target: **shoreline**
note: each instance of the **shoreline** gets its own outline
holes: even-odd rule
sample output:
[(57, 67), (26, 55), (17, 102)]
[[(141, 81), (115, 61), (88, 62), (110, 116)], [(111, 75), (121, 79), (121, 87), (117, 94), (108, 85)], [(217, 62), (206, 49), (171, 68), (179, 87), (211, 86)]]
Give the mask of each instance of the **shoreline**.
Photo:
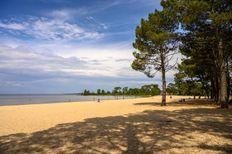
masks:
[[(126, 96), (124, 97), (120, 95), (121, 96), (107, 95), (98, 95), (100, 96), (94, 95), (89, 95), (86, 97), (92, 97), (92, 99), (90, 100), (71, 100), (60, 101), (42, 102), (38, 102), (32, 103), (34, 102), (20, 103), (14, 103), (10, 104), (4, 103), (1, 104), (0, 102), (0, 107), (11, 106), (16, 106), (37, 105), (55, 104), (61, 104), (78, 103), (101, 103), (107, 101), (113, 101), (128, 100), (139, 99), (148, 98), (152, 98), (162, 97), (162, 95), (150, 96)], [(174, 97), (178, 97), (177, 101), (178, 100), (182, 98), (189, 99), (193, 98), (193, 96), (189, 96), (173, 95), (173, 97)], [(107, 99), (100, 99), (100, 102), (98, 102), (98, 97), (102, 97), (101, 96), (105, 97), (109, 96), (110, 97), (117, 97), (119, 98), (114, 98), (110, 99), (106, 98)], [(167, 104), (170, 100), (170, 95), (167, 95)], [(58, 96), (62, 96), (64, 94), (58, 94)], [(52, 94), (52, 96), (56, 96), (56, 94)], [(174, 98), (172, 100), (173, 102)], [(51, 94), (46, 94), (49, 95)], [(38, 95), (40, 95), (39, 93)], [(80, 96), (82, 96), (81, 94)], [(161, 98), (160, 99), (161, 102)]]
[(120, 99), (122, 98), (118, 99), (104, 99), (99, 102), (96, 100), (86, 100), (72, 101), (73, 100), (69, 101), (59, 101), (49, 102), (33, 103), (26, 103), (10, 104), (0, 104), (0, 107), (5, 106), (18, 106), (33, 105), (40, 105), (55, 104), (61, 104), (76, 103), (101, 103), (102, 101), (106, 101), (119, 100), (126, 100), (130, 99), (145, 98), (150, 98), (148, 97), (137, 97), (135, 98), (128, 98)]
[[(32, 95), (4, 95), (0, 96), (0, 106), (10, 106), (19, 105), (38, 104), (49, 104), (64, 103), (83, 102), (94, 101), (92, 102), (99, 100), (97, 99), (104, 100), (119, 100), (128, 99), (141, 98), (145, 98), (150, 96), (142, 97), (144, 96), (124, 96), (98, 95), (90, 95), (86, 96), (78, 95), (69, 95), (57, 94), (52, 95), (46, 94), (48, 95), (35, 94)], [(48, 97), (52, 97), (50, 98), (55, 100), (47, 100)], [(21, 98), (17, 96), (26, 96), (23, 98)], [(17, 103), (16, 99), (20, 99)], [(6, 96), (10, 98), (5, 98), (3, 97)], [(58, 99), (54, 96), (60, 97)], [(38, 98), (38, 96), (41, 97), (42, 95), (42, 98)], [(66, 96), (71, 96), (70, 98)], [(4, 99), (5, 99), (6, 102), (4, 102)], [(13, 99), (10, 101), (8, 100)], [(16, 98), (15, 97), (13, 96), (16, 96)], [(60, 96), (65, 96), (63, 97)], [(34, 97), (36, 98), (33, 98)], [(78, 98), (79, 97), (81, 98)]]

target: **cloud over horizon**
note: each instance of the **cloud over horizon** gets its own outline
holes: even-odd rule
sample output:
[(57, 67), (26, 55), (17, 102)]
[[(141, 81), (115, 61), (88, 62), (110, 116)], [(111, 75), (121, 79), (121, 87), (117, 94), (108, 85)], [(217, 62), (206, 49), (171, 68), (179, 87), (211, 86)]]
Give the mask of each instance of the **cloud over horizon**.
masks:
[[(0, 70), (0, 93), (54, 93), (79, 92), (85, 89), (94, 90), (98, 88), (104, 88), (109, 90), (116, 86), (121, 86), (138, 87), (144, 84), (153, 83), (161, 84), (159, 75), (152, 79), (147, 78), (144, 74), (134, 71), (130, 66), (133, 59), (132, 52), (133, 52), (132, 43), (134, 40), (134, 32), (135, 28), (139, 23), (141, 18), (147, 17), (148, 13), (153, 11), (159, 7), (159, 1), (146, 0), (143, 2), (136, 0), (131, 0), (127, 1), (119, 0), (112, 2), (105, 0), (89, 1), (75, 1), (51, 0), (53, 1), (41, 0), (36, 2), (24, 0), (20, 3), (15, 0), (10, 0), (6, 2), (0, 2), (0, 42), (0, 59), (1, 63)], [(167, 74), (169, 81), (172, 81), (173, 71)]]

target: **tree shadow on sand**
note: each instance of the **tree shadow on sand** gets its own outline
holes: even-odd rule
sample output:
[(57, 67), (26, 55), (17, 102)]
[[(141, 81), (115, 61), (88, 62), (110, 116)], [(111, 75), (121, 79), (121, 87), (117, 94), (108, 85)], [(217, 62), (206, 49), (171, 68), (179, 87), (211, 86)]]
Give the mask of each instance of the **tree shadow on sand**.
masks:
[(87, 119), (83, 122), (60, 124), (52, 128), (42, 131), (29, 134), (14, 134), (0, 137), (0, 153), (67, 153), (129, 153), (133, 154), (140, 153), (200, 153), (232, 153), (232, 110), (227, 110), (203, 108), (199, 108), (197, 109), (189, 109), (172, 111), (160, 110), (146, 111), (141, 113), (124, 116), (118, 116), (99, 118), (95, 118)]
[[(188, 105), (192, 106), (196, 105), (197, 106), (201, 105), (208, 106), (213, 106), (211, 105), (216, 103), (213, 100), (209, 99), (184, 99), (184, 103), (183, 100), (183, 99), (181, 100), (174, 100), (166, 103), (168, 107), (169, 106), (179, 106)], [(159, 102), (143, 102), (141, 103), (134, 103), (134, 105), (143, 106), (141, 105), (157, 106), (161, 106), (161, 103)]]

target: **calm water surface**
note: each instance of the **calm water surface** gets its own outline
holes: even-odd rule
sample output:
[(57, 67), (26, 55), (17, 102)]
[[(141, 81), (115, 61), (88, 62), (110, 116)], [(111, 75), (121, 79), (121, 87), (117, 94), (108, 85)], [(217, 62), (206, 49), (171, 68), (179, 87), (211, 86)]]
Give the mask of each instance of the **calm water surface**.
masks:
[(89, 96), (73, 95), (55, 94), (50, 95), (38, 94), (15, 94), (13, 95), (0, 95), (0, 105), (11, 105), (30, 104), (37, 104), (52, 103), (65, 102), (84, 101), (96, 101), (96, 103), (98, 99), (103, 100), (110, 100), (121, 99), (136, 98), (134, 97), (128, 96), (122, 97), (124, 96)]

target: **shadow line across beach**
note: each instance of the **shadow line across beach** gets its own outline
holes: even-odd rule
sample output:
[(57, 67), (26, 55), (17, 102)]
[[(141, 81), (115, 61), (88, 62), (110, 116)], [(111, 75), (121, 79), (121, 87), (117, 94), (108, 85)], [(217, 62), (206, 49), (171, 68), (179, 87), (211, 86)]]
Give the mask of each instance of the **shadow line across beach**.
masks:
[(141, 113), (124, 116), (116, 116), (100, 118), (95, 118), (87, 119), (83, 122), (60, 124), (52, 128), (30, 134), (14, 134), (0, 137), (0, 153), (50, 153), (121, 153), (125, 154), (148, 153), (221, 153), (232, 153), (232, 110), (228, 110), (204, 108), (193, 108), (191, 109), (177, 110), (173, 111), (161, 110), (149, 110)]

